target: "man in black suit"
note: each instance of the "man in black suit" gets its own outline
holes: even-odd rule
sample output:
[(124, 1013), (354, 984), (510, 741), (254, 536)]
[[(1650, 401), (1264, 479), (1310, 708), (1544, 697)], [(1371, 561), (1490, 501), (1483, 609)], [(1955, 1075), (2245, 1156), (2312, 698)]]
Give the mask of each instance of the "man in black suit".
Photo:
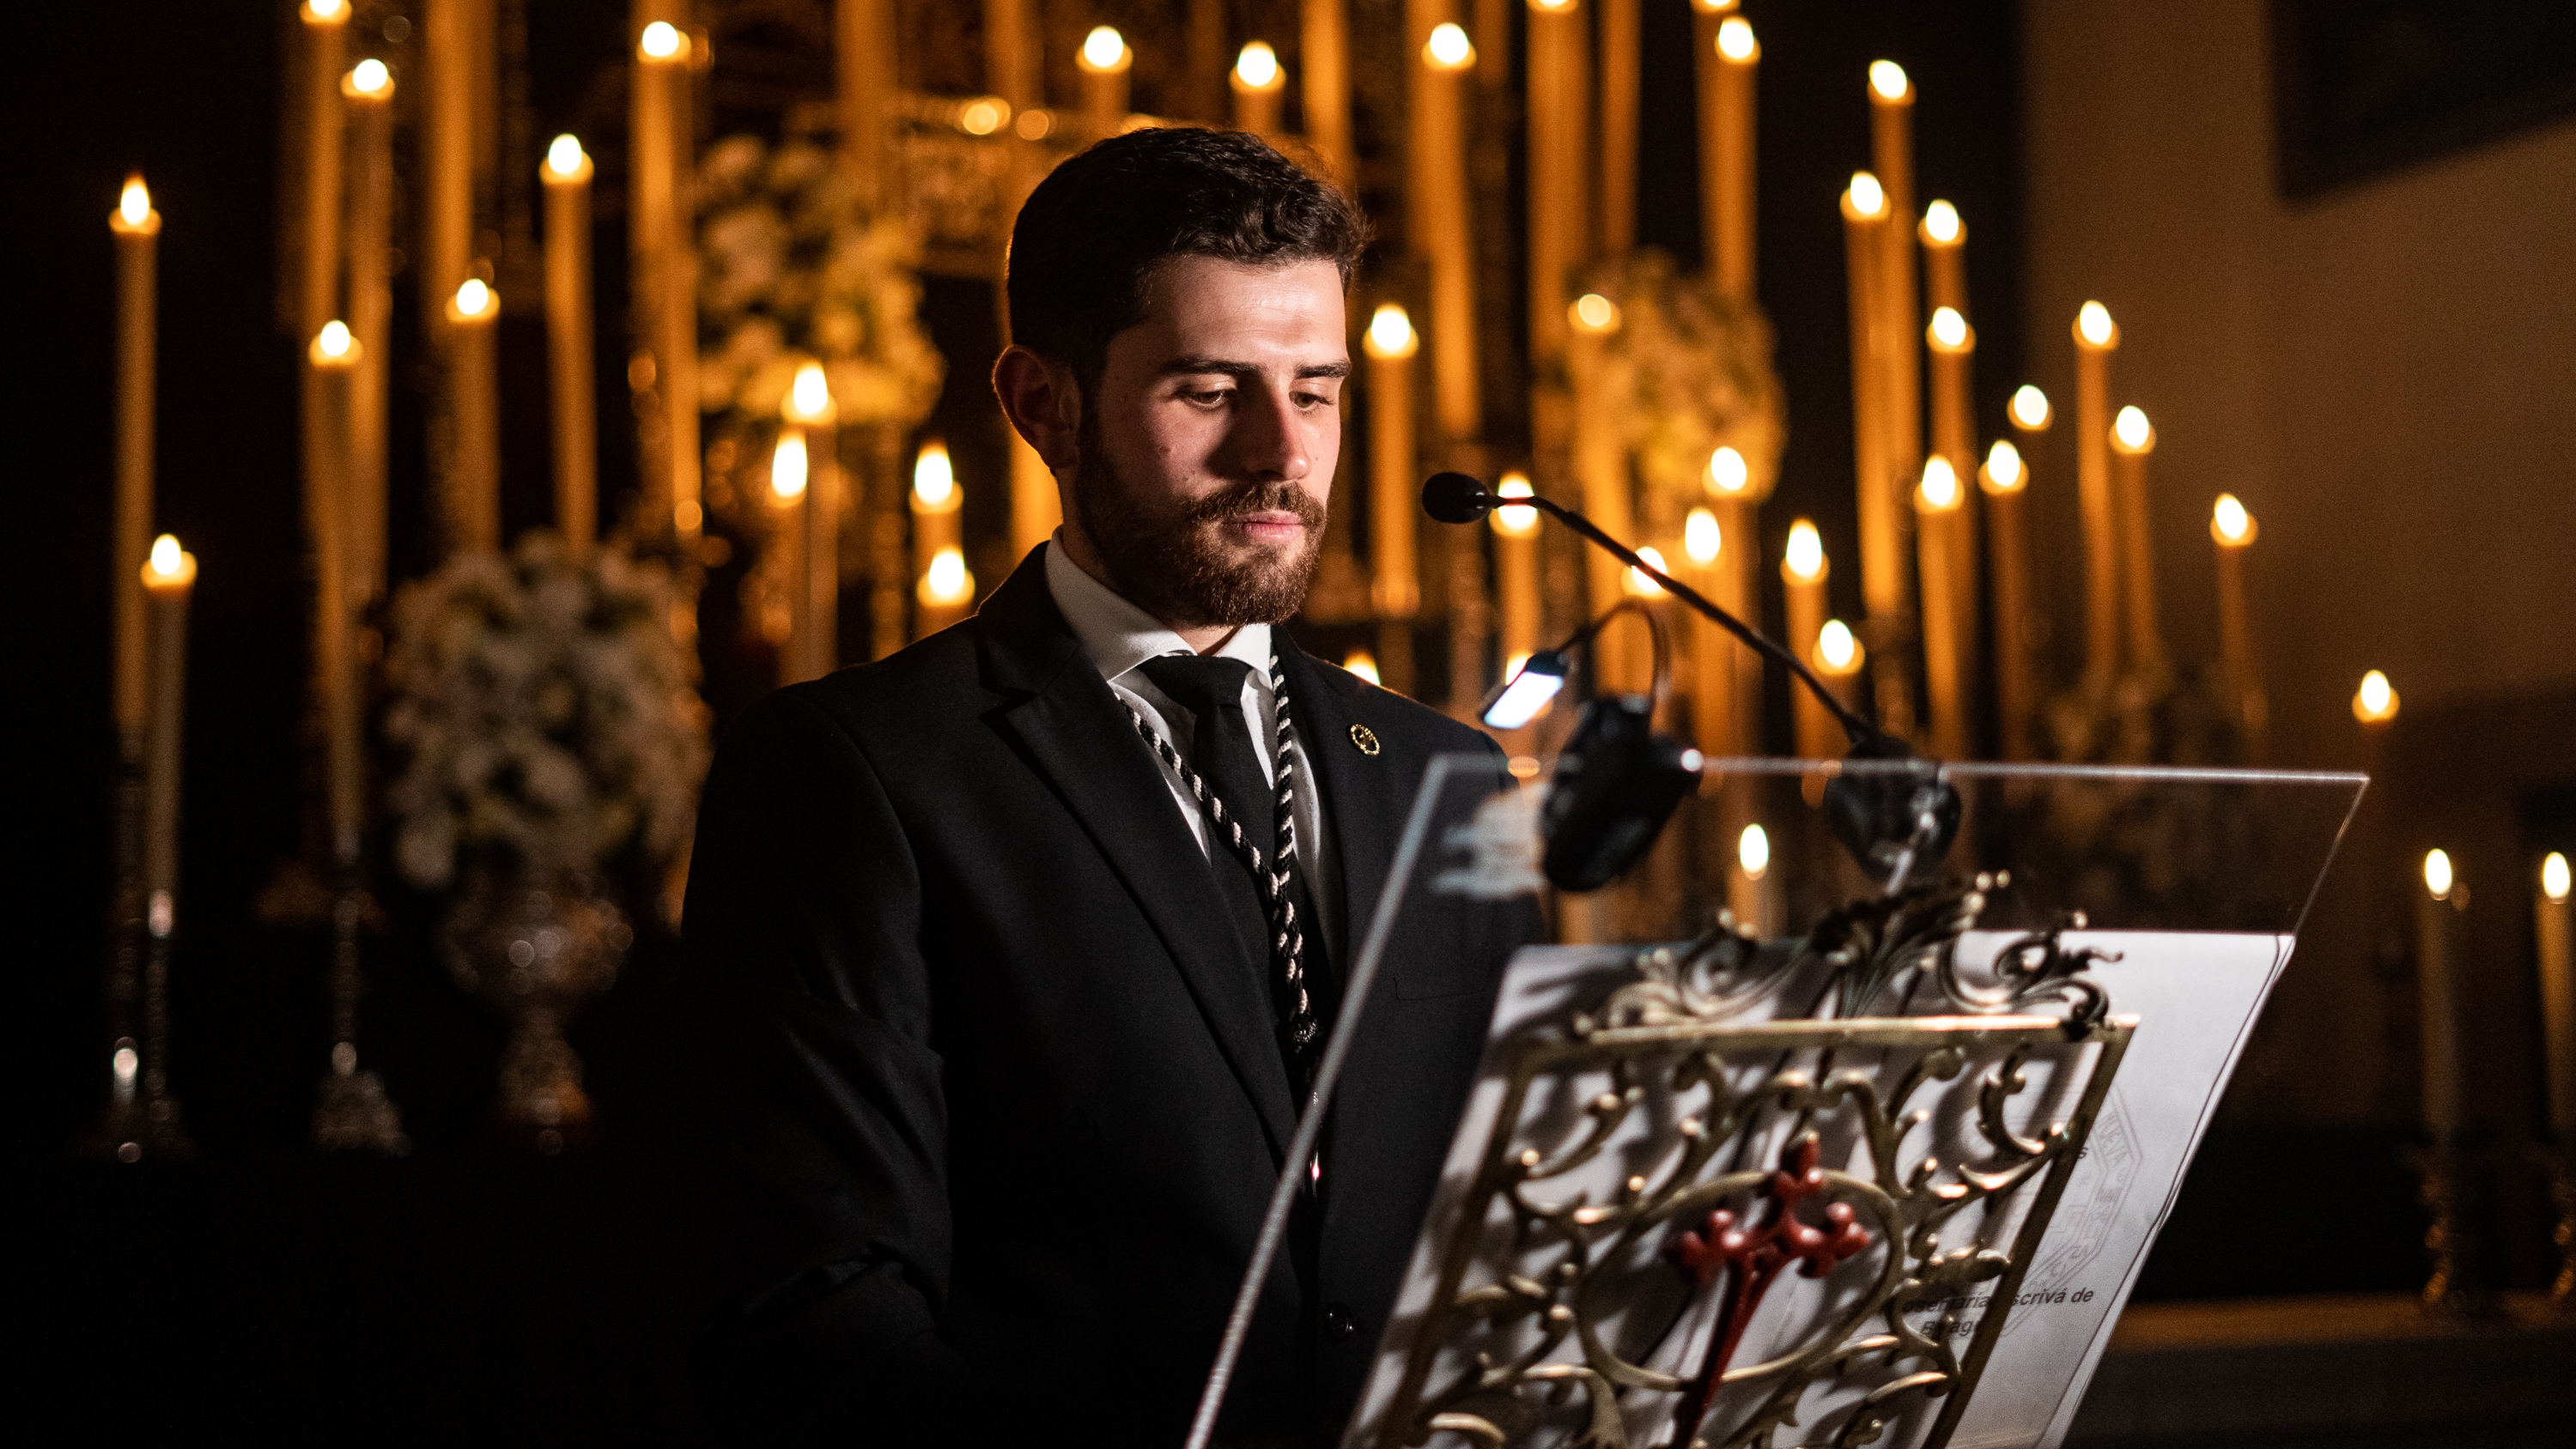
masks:
[[(853, 1429), (864, 1442), (1015, 1443), (1068, 1436), (1178, 1446), (1295, 1125), (1356, 942), (1370, 919), (1416, 786), (1435, 754), (1495, 750), (1480, 734), (1301, 653), (1279, 624), (1300, 608), (1318, 559), (1349, 371), (1344, 295), (1366, 228), (1342, 195), (1247, 134), (1160, 129), (1100, 143), (1044, 180), (1016, 220), (1007, 289), (1014, 337), (993, 378), (1010, 420), (1057, 477), (1066, 522), (966, 621), (892, 657), (770, 695), (730, 729), (706, 789), (687, 900), (686, 934), (712, 1066), (714, 1306), (705, 1340), (715, 1402), (736, 1422)], [(1320, 1443), (1337, 1435), (1357, 1396), (1474, 1070), (1502, 961), (1536, 926), (1529, 911), (1442, 913), (1429, 903), (1396, 931), (1218, 1430), (1220, 1443)]]

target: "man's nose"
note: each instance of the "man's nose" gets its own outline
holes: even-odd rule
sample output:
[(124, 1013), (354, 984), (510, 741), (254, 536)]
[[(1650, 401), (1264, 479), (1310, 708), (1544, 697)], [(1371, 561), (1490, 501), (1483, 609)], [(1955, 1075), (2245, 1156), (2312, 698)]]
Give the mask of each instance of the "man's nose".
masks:
[(1293, 398), (1285, 387), (1244, 388), (1248, 403), (1238, 413), (1230, 443), (1237, 469), (1250, 476), (1266, 480), (1301, 481), (1311, 469), (1311, 457)]

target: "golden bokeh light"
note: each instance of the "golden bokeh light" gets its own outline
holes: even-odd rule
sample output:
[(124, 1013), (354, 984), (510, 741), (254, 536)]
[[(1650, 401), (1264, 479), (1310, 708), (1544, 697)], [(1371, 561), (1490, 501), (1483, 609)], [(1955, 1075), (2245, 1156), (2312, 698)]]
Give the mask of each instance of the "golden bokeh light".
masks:
[(1107, 72), (1126, 68), (1133, 58), (1120, 32), (1111, 26), (1101, 25), (1093, 28), (1086, 36), (1079, 53), (1082, 68), (1095, 72)]
[(2100, 302), (2087, 300), (2080, 309), (2076, 327), (2077, 335), (2082, 342), (2097, 348), (2111, 345), (2116, 341), (2117, 328), (2106, 308)]
[(1878, 98), (1891, 102), (1904, 101), (1911, 93), (1910, 79), (1901, 65), (1889, 60), (1873, 61), (1869, 69), (1869, 86)]
[(1924, 234), (1935, 243), (1946, 245), (1957, 242), (1961, 235), (1960, 217), (1954, 205), (1947, 200), (1935, 199), (1927, 207), (1923, 221)]
[(1884, 189), (1876, 176), (1866, 171), (1854, 172), (1846, 194), (1846, 203), (1853, 212), (1864, 218), (1880, 216), (1887, 204)]
[(1706, 508), (1695, 508), (1687, 515), (1684, 531), (1684, 550), (1694, 563), (1703, 567), (1713, 565), (1721, 554), (1724, 543), (1721, 528), (1714, 513)]
[(1570, 318), (1577, 329), (1588, 333), (1605, 333), (1617, 330), (1620, 322), (1620, 309), (1612, 301), (1598, 293), (1586, 293), (1575, 301), (1569, 309)]
[(1749, 486), (1749, 466), (1741, 453), (1732, 446), (1722, 445), (1712, 452), (1707, 471), (1707, 482), (1710, 492), (1718, 496), (1731, 497), (1743, 494)]
[(1826, 562), (1820, 535), (1814, 524), (1807, 519), (1798, 519), (1793, 524), (1787, 537), (1783, 567), (1790, 577), (1799, 582), (1812, 582), (1825, 576)]
[(1419, 339), (1404, 306), (1392, 302), (1379, 305), (1375, 310), (1365, 336), (1365, 347), (1370, 356), (1388, 359), (1409, 357), (1417, 350)]
[(919, 451), (913, 472), (913, 497), (917, 508), (923, 511), (945, 511), (960, 502), (955, 480), (952, 459), (943, 440), (934, 439), (925, 442)]
[(1721, 56), (1732, 62), (1745, 63), (1757, 59), (1760, 52), (1758, 41), (1749, 23), (1740, 17), (1731, 17), (1721, 23), (1716, 39), (1716, 49)]
[(2380, 670), (2372, 669), (2364, 675), (2352, 700), (2352, 710), (2357, 720), (2365, 724), (2382, 724), (2394, 718), (2400, 710), (2400, 698), (2386, 675)]
[(2423, 862), (2423, 879), (2430, 894), (2437, 899), (2448, 898), (2457, 883), (2453, 863), (2445, 850), (2436, 848), (2427, 852)]
[(2025, 465), (2018, 450), (2009, 440), (1998, 440), (1990, 448), (1981, 476), (1981, 486), (1989, 493), (2000, 494), (2018, 492), (2026, 482)]
[(1232, 72), (1233, 81), (1241, 88), (1263, 92), (1282, 85), (1282, 70), (1275, 49), (1266, 42), (1256, 40), (1247, 43), (1241, 49)]
[(803, 496), (808, 483), (809, 461), (805, 439), (801, 431), (791, 430), (782, 433), (773, 451), (770, 472), (771, 489), (774, 497), (782, 501), (791, 501)]
[(1463, 70), (1474, 63), (1476, 52), (1465, 30), (1454, 22), (1442, 22), (1432, 30), (1423, 50), (1424, 61), (1435, 70), (1448, 71)]
[(638, 48), (644, 57), (656, 60), (669, 60), (682, 55), (686, 41), (675, 26), (666, 21), (654, 21), (643, 28)]
[(2045, 429), (2052, 420), (2052, 409), (2044, 392), (2034, 385), (2025, 384), (2016, 390), (2009, 405), (2009, 411), (2013, 422), (2024, 431), (2037, 431)]

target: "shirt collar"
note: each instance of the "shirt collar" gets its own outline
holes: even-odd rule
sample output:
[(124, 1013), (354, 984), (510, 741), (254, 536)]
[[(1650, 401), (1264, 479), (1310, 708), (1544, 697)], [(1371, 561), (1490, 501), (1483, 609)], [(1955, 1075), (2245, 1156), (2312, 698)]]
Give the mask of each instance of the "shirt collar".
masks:
[[(1181, 636), (1083, 570), (1068, 557), (1060, 528), (1051, 539), (1044, 560), (1046, 581), (1052, 597), (1088, 657), (1106, 681), (1117, 682), (1144, 661), (1165, 655), (1194, 653)], [(1240, 626), (1214, 654), (1247, 662), (1263, 691), (1270, 687), (1271, 625), (1257, 623)]]

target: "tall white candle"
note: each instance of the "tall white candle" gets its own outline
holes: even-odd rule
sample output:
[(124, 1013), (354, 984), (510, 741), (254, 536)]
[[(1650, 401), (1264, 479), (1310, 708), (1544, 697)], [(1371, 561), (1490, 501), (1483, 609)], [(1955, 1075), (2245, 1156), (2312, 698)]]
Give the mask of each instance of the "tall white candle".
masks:
[(2457, 1011), (2453, 930), (2458, 911), (2453, 900), (2459, 886), (2451, 860), (2444, 850), (2429, 851), (2422, 864), (2423, 891), (2417, 899), (2419, 1008), (2422, 1051), (2422, 1096), (2425, 1121), (2439, 1138), (2456, 1134), (2462, 1123), (2462, 1072)]
[(557, 136), (540, 171), (545, 193), (546, 227), (545, 245), (546, 305), (557, 527), (576, 558), (588, 556), (597, 534), (597, 496), (591, 288), (590, 185), (595, 167), (574, 136)]
[(2576, 928), (2571, 927), (2571, 887), (2569, 858), (2562, 852), (2548, 853), (2538, 873), (2535, 915), (2546, 1047), (2550, 1125), (2563, 1141), (2576, 1137)]
[(162, 223), (140, 174), (130, 175), (109, 221), (116, 247), (118, 277), (115, 475), (114, 589), (115, 661), (114, 714), (122, 747), (130, 757), (140, 750), (147, 709), (148, 629), (144, 585), (138, 581), (151, 545), (154, 481), (157, 308), (156, 238)]

